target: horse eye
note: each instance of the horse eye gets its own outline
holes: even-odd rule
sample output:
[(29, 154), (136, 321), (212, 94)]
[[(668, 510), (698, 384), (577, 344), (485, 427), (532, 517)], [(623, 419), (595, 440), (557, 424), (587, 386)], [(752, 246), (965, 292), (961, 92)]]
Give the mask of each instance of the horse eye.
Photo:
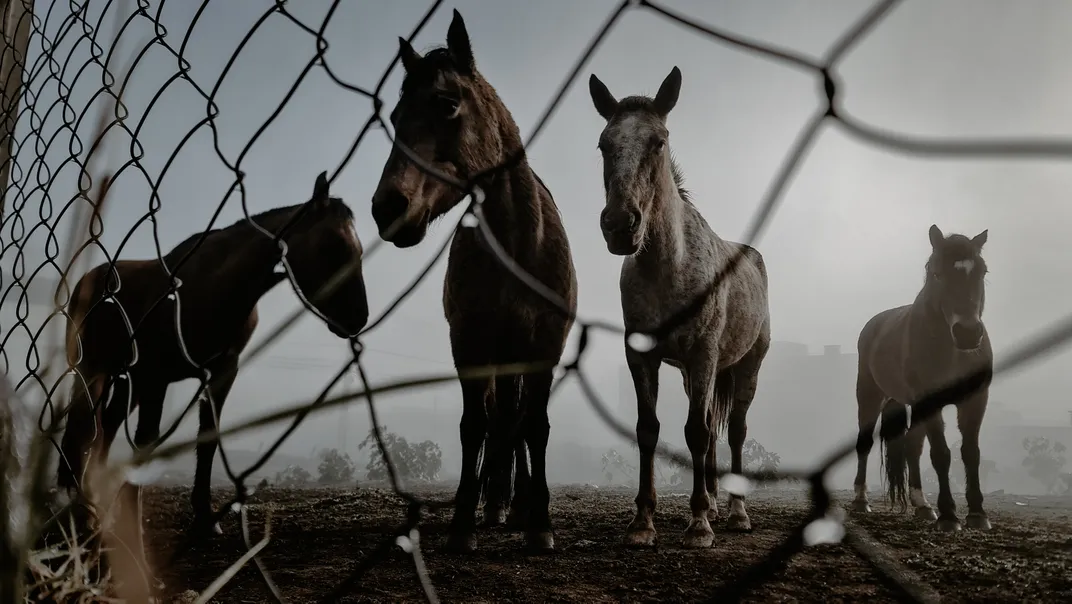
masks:
[(460, 99), (445, 95), (436, 95), (434, 102), (437, 113), (442, 117), (446, 119), (452, 119), (457, 116), (460, 103)]
[(657, 152), (663, 149), (665, 142), (662, 138), (654, 140), (652, 145), (653, 151)]

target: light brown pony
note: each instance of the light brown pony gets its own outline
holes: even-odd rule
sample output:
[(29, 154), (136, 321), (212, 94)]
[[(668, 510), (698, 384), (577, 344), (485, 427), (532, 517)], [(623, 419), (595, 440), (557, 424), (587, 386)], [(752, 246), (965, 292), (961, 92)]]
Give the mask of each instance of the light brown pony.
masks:
[[(692, 518), (683, 537), (683, 547), (709, 547), (715, 538), (709, 521), (718, 518), (716, 448), (719, 431), (727, 425), (732, 472), (743, 472), (743, 446), (747, 435), (746, 414), (754, 398), (761, 365), (771, 343), (767, 274), (761, 253), (747, 245), (724, 240), (714, 232), (692, 202), (669, 150), (667, 117), (678, 101), (682, 77), (676, 66), (661, 84), (655, 98), (631, 96), (618, 100), (594, 74), (590, 78), (590, 94), (597, 112), (607, 121), (597, 143), (603, 158), (603, 178), (606, 202), (599, 221), (609, 252), (623, 257), (620, 284), (624, 323), (628, 332), (650, 333), (700, 296), (707, 296), (699, 310), (649, 350), (635, 350), (626, 340), (626, 358), (636, 391), (638, 409), (637, 436), (641, 460), (636, 515), (626, 531), (627, 545), (654, 546), (657, 538), (653, 522), (655, 510), (654, 457), (660, 426), (656, 411), (659, 368), (663, 362), (680, 369), (690, 404), (684, 432), (693, 463)], [(730, 494), (729, 528), (751, 530), (743, 495)], [(743, 258), (710, 295), (705, 293), (732, 258), (743, 253)]]
[[(870, 512), (866, 481), (867, 459), (873, 444), (873, 432), (864, 428), (873, 425), (882, 414), (881, 436), (886, 448), (885, 462), (888, 494), (891, 502), (906, 508), (905, 478), (907, 473), (909, 497), (917, 518), (936, 522), (936, 527), (947, 532), (961, 529), (949, 483), (950, 454), (942, 414), (936, 414), (920, 427), (907, 433), (907, 414), (896, 413), (924, 396), (980, 370), (988, 377), (993, 367), (993, 352), (982, 317), (985, 304), (984, 278), (988, 270), (980, 252), (987, 239), (986, 229), (971, 239), (961, 234), (944, 235), (935, 224), (928, 232), (932, 251), (927, 261), (925, 283), (912, 304), (885, 310), (872, 317), (862, 329), (858, 341), (859, 360), (856, 390), (860, 431), (857, 443), (858, 470), (855, 481), (854, 512)], [(961, 450), (966, 479), (967, 527), (986, 530), (991, 526), (984, 508), (979, 478), (979, 434), (988, 401), (989, 376), (982, 386), (957, 405), (958, 426), (963, 438)], [(922, 492), (920, 463), (925, 435), (930, 444), (930, 457), (939, 482), (938, 512), (937, 516)]]
[[(166, 387), (180, 380), (204, 377), (198, 365), (209, 371), (208, 397), (199, 402), (199, 436), (216, 429), (218, 418), (236, 376), (239, 355), (249, 341), (258, 322), (257, 303), (262, 296), (287, 276), (280, 266), (282, 251), (273, 236), (281, 233), (286, 247), (286, 260), (303, 295), (310, 300), (339, 269), (358, 261), (357, 269), (315, 308), (331, 321), (328, 328), (341, 339), (356, 335), (368, 320), (368, 306), (360, 262), (362, 247), (353, 226), (353, 213), (341, 199), (329, 196), (325, 173), (318, 176), (310, 201), (263, 212), (224, 228), (210, 230), (199, 244), (202, 232), (188, 238), (159, 260), (119, 260), (110, 274), (106, 262), (88, 271), (75, 285), (68, 310), (67, 347), (69, 362), (79, 371), (62, 440), (57, 484), (73, 495), (89, 465), (104, 463), (119, 427), (136, 408), (141, 408), (133, 443), (140, 449), (157, 446)], [(195, 527), (200, 530), (212, 526), (210, 479), (217, 441), (198, 444), (195, 481), (191, 496)], [(168, 295), (172, 283), (165, 266), (173, 269), (190, 250), (192, 254), (174, 273), (181, 284), (177, 296)], [(133, 346), (129, 335), (132, 326), (135, 332)]]
[[(397, 105), (391, 114), (397, 141), (440, 172), (462, 181), (475, 177), (485, 196), (482, 207), (488, 229), (518, 265), (567, 302), (571, 315), (576, 307), (577, 284), (569, 244), (558, 210), (548, 190), (529, 165), (517, 125), (492, 86), (478, 72), (463, 19), (456, 9), (446, 37), (448, 45), (420, 55), (400, 37), (400, 57), (406, 73)], [(510, 273), (489, 250), (477, 229), (467, 228), (456, 231), (450, 248), (443, 301), (456, 368), (527, 362), (558, 363), (573, 320)], [(487, 436), (491, 450), (503, 451), (490, 462), (507, 468), (519, 448), (492, 445), (511, 429), (517, 411), (523, 416), (522, 432), (532, 460), (526, 531), (528, 546), (540, 551), (554, 550), (545, 465), (549, 428), (547, 409), (553, 372), (549, 369), (525, 374), (521, 380), (513, 375), (461, 380), (464, 407), (460, 425), (462, 467), (448, 543), (451, 550), (474, 550), (475, 511), (479, 500), (478, 454)], [(422, 242), (429, 224), (461, 202), (462, 192), (420, 169), (397, 145), (387, 159), (371, 206), (381, 237), (402, 249)], [(514, 157), (521, 157), (511, 167), (482, 174)], [(494, 415), (490, 422), (485, 400)]]

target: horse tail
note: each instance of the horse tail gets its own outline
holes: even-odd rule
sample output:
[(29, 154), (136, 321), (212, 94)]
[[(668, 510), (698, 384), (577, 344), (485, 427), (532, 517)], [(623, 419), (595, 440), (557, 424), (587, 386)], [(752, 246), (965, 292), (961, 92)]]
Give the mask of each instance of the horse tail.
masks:
[[(482, 504), (486, 504), (488, 496), (494, 482), (501, 491), (504, 501), (508, 502), (513, 491), (514, 469), (514, 446), (519, 437), (514, 436), (515, 426), (520, 416), (520, 380), (516, 378), (512, 381), (514, 387), (511, 392), (495, 392), (492, 405), (485, 405), (493, 411), (493, 418), (489, 425), (489, 429), (478, 454), (478, 465), (480, 469), (478, 501)], [(508, 460), (504, 477), (495, 475), (501, 470), (504, 454)]]
[(891, 504), (899, 507), (902, 512), (907, 509), (907, 460), (906, 441), (904, 437), (907, 433), (908, 427), (907, 409), (904, 404), (893, 400), (888, 400), (882, 410), (880, 433), (881, 445), (884, 449), (885, 473), (887, 484), (887, 494)]
[(716, 374), (714, 391), (711, 428), (716, 435), (723, 433), (728, 423), (728, 419), (734, 403), (734, 383), (732, 371), (724, 370)]

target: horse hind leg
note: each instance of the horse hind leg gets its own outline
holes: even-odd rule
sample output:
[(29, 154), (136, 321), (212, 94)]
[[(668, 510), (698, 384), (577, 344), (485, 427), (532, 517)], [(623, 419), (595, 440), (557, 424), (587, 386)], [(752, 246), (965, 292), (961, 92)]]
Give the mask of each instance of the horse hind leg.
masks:
[(858, 370), (856, 389), (856, 396), (858, 407), (858, 436), (856, 445), (857, 471), (854, 483), (855, 496), (851, 506), (852, 512), (863, 513), (871, 512), (867, 494), (867, 468), (869, 455), (874, 445), (875, 427), (883, 406), (884, 399), (883, 395), (862, 358)]
[(919, 428), (908, 433), (904, 438), (909, 476), (908, 480), (909, 490), (909, 501), (913, 508), (915, 517), (931, 523), (937, 519), (937, 515), (928, 501), (922, 488), (921, 461), (925, 436), (925, 432)]
[(684, 533), (682, 548), (706, 548), (712, 545), (715, 536), (708, 520), (711, 503), (707, 487), (706, 470), (711, 437), (714, 432), (711, 414), (716, 401), (719, 397), (715, 392), (717, 363), (716, 352), (690, 363), (687, 371), (689, 384), (688, 392), (689, 404), (688, 418), (684, 430), (686, 442), (692, 456), (693, 468), (693, 484), (690, 506), (692, 518)]
[(508, 433), (512, 429), (513, 415), (510, 410), (513, 403), (509, 396), (510, 389), (514, 376), (498, 376), (493, 380), (492, 385), (485, 394), (484, 405), (489, 415), (489, 428), (486, 433), (480, 471), (480, 496), (483, 501), (483, 518), (482, 527), (487, 528), (502, 526), (506, 521), (506, 501), (510, 494), (510, 473), (512, 462), (510, 448), (507, 443)]
[[(731, 471), (736, 474), (743, 473), (743, 446), (747, 437), (747, 413), (756, 395), (760, 367), (769, 347), (769, 339), (760, 339), (750, 352), (727, 371), (730, 378), (728, 384), (732, 405), (729, 414), (727, 430), (727, 438), (731, 453)], [(745, 504), (744, 494), (730, 493), (728, 526), (730, 530), (748, 532), (752, 528)], [(720, 399), (716, 393), (716, 403)]]
[(527, 519), (528, 511), (529, 484), (531, 479), (528, 464), (527, 451), (524, 439), (519, 439), (514, 448), (515, 463), (514, 481), (514, 492), (506, 525), (508, 529), (514, 530), (523, 528)]

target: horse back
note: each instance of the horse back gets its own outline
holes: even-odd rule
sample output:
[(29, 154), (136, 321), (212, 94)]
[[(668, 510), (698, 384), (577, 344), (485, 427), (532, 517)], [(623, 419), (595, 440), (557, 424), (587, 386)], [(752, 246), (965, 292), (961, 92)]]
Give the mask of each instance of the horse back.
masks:
[[(100, 263), (81, 276), (73, 288), (67, 310), (66, 333), (66, 347), (69, 361), (72, 365), (87, 366), (93, 371), (109, 371), (133, 359), (128, 329), (141, 322), (146, 311), (144, 292), (148, 284), (142, 273), (149, 261), (119, 260), (114, 263), (114, 274), (108, 262)], [(113, 297), (106, 295), (118, 285)]]
[(900, 400), (912, 397), (905, 374), (910, 318), (912, 305), (905, 305), (883, 310), (870, 318), (861, 329), (857, 343), (860, 371), (867, 371), (888, 397)]

